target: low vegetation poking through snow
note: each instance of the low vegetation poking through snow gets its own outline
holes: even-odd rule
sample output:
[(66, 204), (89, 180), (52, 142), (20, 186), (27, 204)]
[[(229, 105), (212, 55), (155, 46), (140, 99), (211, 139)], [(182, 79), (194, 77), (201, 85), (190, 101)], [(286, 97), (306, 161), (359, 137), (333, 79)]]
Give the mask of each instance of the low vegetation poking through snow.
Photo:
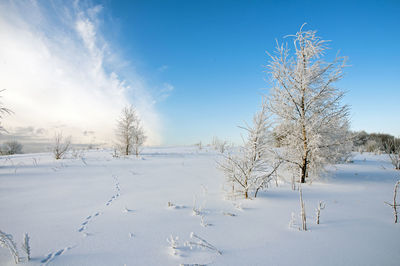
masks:
[[(279, 173), (279, 186), (271, 185), (259, 191), (256, 199), (225, 199), (221, 187), (226, 186), (224, 175), (215, 166), (229, 151), (222, 153), (204, 145), (200, 151), (197, 147), (144, 148), (140, 160), (136, 156), (124, 157), (112, 157), (112, 150), (88, 150), (84, 152), (85, 163), (77, 156), (65, 156), (63, 160), (55, 160), (52, 153), (12, 155), (0, 158), (0, 214), (0, 229), (6, 232), (2, 234), (4, 248), (0, 248), (0, 265), (15, 265), (15, 259), (28, 265), (148, 265), (322, 265), (397, 265), (400, 258), (397, 248), (400, 235), (398, 224), (393, 223), (392, 205), (398, 205), (398, 200), (393, 203), (394, 185), (400, 177), (386, 154), (354, 153), (353, 163), (341, 163), (327, 168), (328, 175), (309, 184), (299, 184), (297, 180), (291, 182), (291, 173)], [(21, 242), (15, 241), (9, 235), (23, 235), (27, 230), (29, 234)], [(298, 231), (303, 229), (302, 217), (305, 218), (307, 231)], [(304, 208), (303, 216), (301, 210), (300, 191)], [(293, 211), (290, 223), (291, 230), (287, 225)]]

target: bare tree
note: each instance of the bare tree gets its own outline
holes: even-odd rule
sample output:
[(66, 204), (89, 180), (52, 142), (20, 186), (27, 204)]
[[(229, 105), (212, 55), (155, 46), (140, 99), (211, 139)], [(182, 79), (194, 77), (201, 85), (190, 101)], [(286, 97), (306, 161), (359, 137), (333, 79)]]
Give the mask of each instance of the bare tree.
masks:
[(280, 163), (278, 163), (272, 166), (270, 162), (272, 160), (273, 153), (269, 148), (270, 139), (269, 138), (269, 129), (270, 125), (268, 121), (267, 111), (264, 105), (262, 110), (253, 117), (253, 127), (248, 126), (243, 128), (247, 131), (248, 136), (243, 148), (236, 154), (229, 154), (224, 156), (224, 162), (219, 163), (219, 167), (224, 173), (228, 183), (232, 184), (232, 193), (235, 193), (235, 186), (239, 187), (243, 193), (244, 198), (249, 198), (249, 192), (254, 192), (254, 197), (256, 197), (259, 190), (266, 187), (271, 180), (273, 175), (278, 168)]
[(147, 137), (145, 136), (143, 128), (141, 124), (141, 121), (138, 116), (135, 110), (132, 106), (123, 108), (121, 117), (117, 121), (117, 130), (116, 130), (118, 141), (118, 146), (121, 152), (125, 155), (129, 155), (133, 153), (137, 156), (139, 156), (142, 147)]
[(70, 137), (64, 138), (62, 132), (55, 133), (53, 150), (54, 157), (57, 161), (58, 160), (64, 157), (64, 156), (69, 149), (71, 143), (71, 139)]
[(224, 153), (226, 149), (228, 146), (228, 141), (224, 140), (220, 140), (218, 137), (214, 136), (212, 141), (212, 145), (214, 149), (220, 151), (218, 152)]
[(394, 187), (393, 204), (386, 202), (385, 203), (393, 208), (394, 219), (394, 223), (396, 223), (398, 222), (398, 218), (397, 207), (399, 207), (400, 205), (396, 203), (397, 191), (398, 187), (400, 184), (400, 180), (398, 181), (397, 181)]
[(343, 77), (343, 69), (345, 65), (345, 58), (337, 56), (333, 62), (326, 62), (321, 59), (327, 48), (325, 41), (316, 36), (316, 31), (303, 31), (303, 25), (297, 33), (289, 37), (293, 38), (293, 50), (289, 49), (288, 45), (277, 45), (276, 52), (270, 56), (270, 61), (268, 67), (273, 87), (270, 92), (267, 104), (268, 110), (274, 115), (275, 125), (274, 132), (282, 148), (282, 158), (290, 165), (293, 172), (300, 173), (300, 182), (305, 183), (309, 173), (316, 174), (322, 170), (325, 164), (335, 161), (351, 150), (349, 133), (348, 106), (340, 104), (345, 93), (333, 85)]

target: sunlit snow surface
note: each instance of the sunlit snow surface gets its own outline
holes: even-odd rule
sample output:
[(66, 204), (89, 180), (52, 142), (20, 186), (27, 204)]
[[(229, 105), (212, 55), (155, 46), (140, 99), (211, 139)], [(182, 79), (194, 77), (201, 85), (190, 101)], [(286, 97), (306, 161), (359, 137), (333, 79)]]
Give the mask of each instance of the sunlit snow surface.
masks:
[[(71, 158), (55, 161), (50, 154), (32, 154), (0, 157), (0, 230), (13, 235), (17, 245), (21, 246), (24, 232), (28, 232), (31, 238), (32, 260), (25, 265), (166, 265), (193, 264), (222, 265), (400, 265), (400, 224), (394, 224), (392, 210), (384, 201), (392, 201), (394, 183), (400, 176), (400, 172), (394, 170), (385, 155), (355, 154), (354, 163), (336, 165), (329, 167), (330, 175), (303, 187), (303, 196), (305, 200), (309, 231), (303, 232), (288, 226), (292, 212), (299, 214), (298, 191), (292, 191), (290, 183), (273, 184), (255, 199), (230, 201), (224, 199), (222, 173), (215, 167), (220, 155), (208, 146), (199, 151), (197, 147), (170, 147), (166, 148), (146, 148), (141, 158), (113, 158), (110, 151), (86, 151), (82, 158)], [(184, 242), (197, 240), (191, 238), (191, 232), (205, 240), (220, 251), (221, 255), (213, 249), (184, 246)], [(0, 265), (14, 265), (13, 260), (7, 249), (0, 248)], [(321, 225), (315, 225), (315, 209), (320, 200), (325, 201), (326, 207), (321, 213)], [(178, 241), (174, 250), (166, 240), (172, 237)], [(193, 204), (202, 214), (193, 216)]]

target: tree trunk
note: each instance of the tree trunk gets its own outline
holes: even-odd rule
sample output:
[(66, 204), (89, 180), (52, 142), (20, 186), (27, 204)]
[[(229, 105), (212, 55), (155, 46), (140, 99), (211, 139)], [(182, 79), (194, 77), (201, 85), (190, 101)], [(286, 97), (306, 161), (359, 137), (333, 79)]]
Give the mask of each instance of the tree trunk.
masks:
[[(306, 85), (302, 79), (301, 84), (302, 94), (300, 108), (301, 106), (301, 121), (300, 119), (302, 126), (303, 148), (303, 152), (304, 152), (302, 160), (301, 172), (301, 176), (300, 183), (305, 183), (305, 181), (307, 176), (308, 152), (308, 142), (306, 128), (306, 116), (305, 101)], [(304, 77), (306, 74), (307, 64), (303, 44), (301, 44), (302, 49), (303, 65), (303, 71), (302, 76)]]
[(307, 170), (308, 172), (308, 148), (307, 137), (304, 123), (302, 127), (303, 142), (303, 146), (304, 152), (302, 160), (301, 171), (301, 176), (300, 183), (305, 183), (306, 178), (308, 175)]
[(303, 161), (301, 171), (301, 176), (300, 183), (305, 183), (307, 175), (307, 159), (305, 158), (303, 158)]
[(244, 181), (244, 193), (245, 199), (248, 199), (248, 177), (246, 177)]

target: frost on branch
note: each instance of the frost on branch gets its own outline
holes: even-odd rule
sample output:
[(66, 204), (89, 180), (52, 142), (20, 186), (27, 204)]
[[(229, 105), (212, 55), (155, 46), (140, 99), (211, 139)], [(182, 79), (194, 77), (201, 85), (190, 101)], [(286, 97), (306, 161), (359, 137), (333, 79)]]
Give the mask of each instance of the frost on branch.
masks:
[(348, 106), (340, 104), (345, 93), (333, 85), (343, 77), (343, 70), (347, 58), (337, 56), (332, 62), (325, 62), (322, 58), (327, 48), (327, 42), (316, 36), (316, 31), (304, 31), (302, 26), (300, 31), (289, 37), (293, 38), (293, 48), (289, 49), (288, 44), (282, 45), (278, 44), (275, 53), (271, 54), (268, 67), (272, 88), (265, 103), (268, 109), (273, 115), (275, 126), (273, 132), (276, 140), (281, 148), (281, 156), (287, 164), (289, 170), (296, 174), (300, 173), (300, 182), (305, 183), (310, 174), (315, 176), (322, 171), (325, 164), (338, 161), (344, 156), (350, 153), (352, 144), (349, 131)]
[(170, 245), (170, 247), (172, 255), (178, 256), (179, 255), (178, 251), (179, 245), (179, 241), (178, 243), (179, 238), (178, 237), (174, 237), (171, 235), (168, 239), (167, 237), (167, 241)]
[(193, 197), (193, 203), (192, 212), (193, 216), (203, 216), (204, 213), (203, 208), (204, 210), (205, 201), (203, 201), (203, 204), (199, 206), (196, 202), (197, 202), (197, 199), (195, 194)]
[(289, 228), (296, 228), (300, 230), (300, 227), (297, 226), (296, 215), (293, 211), (291, 214), (291, 218), (289, 222)]
[[(210, 243), (204, 239), (192, 232), (190, 235), (190, 240), (185, 242), (183, 247), (181, 246), (178, 240), (178, 237), (174, 237), (171, 235), (167, 240), (168, 243), (171, 250), (172, 255), (177, 256), (181, 256), (180, 251), (193, 251), (197, 248), (214, 252), (220, 255), (223, 253)], [(183, 257), (186, 254), (182, 254)]]
[(220, 251), (214, 246), (204, 239), (192, 232), (190, 235), (191, 241), (187, 241), (185, 244), (186, 247), (187, 245), (190, 249), (197, 248), (208, 249), (215, 252), (220, 255), (222, 255), (222, 252)]
[(385, 203), (393, 208), (394, 219), (394, 223), (397, 223), (398, 221), (398, 217), (397, 208), (398, 206), (399, 208), (400, 204), (397, 204), (396, 199), (397, 195), (397, 191), (398, 187), (400, 184), (400, 180), (398, 181), (397, 181), (394, 187), (393, 202), (394, 203), (390, 203), (386, 202)]
[(307, 231), (306, 216), (305, 205), (303, 200), (302, 189), (300, 185), (299, 188), (299, 192), (300, 210), (300, 214), (301, 226), (298, 224), (297, 223), (296, 215), (293, 211), (291, 214), (291, 218), (289, 222), (289, 228), (295, 228), (301, 231)]
[(240, 191), (245, 199), (249, 198), (249, 193), (254, 193), (254, 197), (256, 197), (259, 190), (266, 188), (272, 179), (273, 175), (277, 170), (281, 162), (277, 162), (273, 165), (269, 162), (273, 160), (273, 153), (269, 146), (270, 142), (270, 136), (269, 131), (270, 125), (268, 119), (267, 110), (264, 104), (261, 111), (256, 114), (253, 119), (253, 126), (249, 126), (242, 128), (247, 131), (247, 139), (244, 143), (244, 146), (236, 153), (232, 153), (224, 156), (224, 160), (219, 163), (219, 168), (224, 172), (227, 182), (232, 188), (232, 195)]
[(0, 230), (0, 246), (8, 249), (11, 254), (13, 257), (16, 264), (18, 264), (21, 260), (17, 247), (15, 243), (11, 234), (7, 234)]
[(205, 220), (204, 216), (205, 217), (206, 216), (202, 215), (200, 218), (200, 225), (204, 227), (207, 227), (213, 225), (209, 223)]
[(30, 238), (28, 234), (29, 233), (25, 233), (24, 235), (22, 247), (23, 251), (25, 252), (27, 256), (27, 257), (28, 262), (31, 258), (31, 253), (30, 242)]

